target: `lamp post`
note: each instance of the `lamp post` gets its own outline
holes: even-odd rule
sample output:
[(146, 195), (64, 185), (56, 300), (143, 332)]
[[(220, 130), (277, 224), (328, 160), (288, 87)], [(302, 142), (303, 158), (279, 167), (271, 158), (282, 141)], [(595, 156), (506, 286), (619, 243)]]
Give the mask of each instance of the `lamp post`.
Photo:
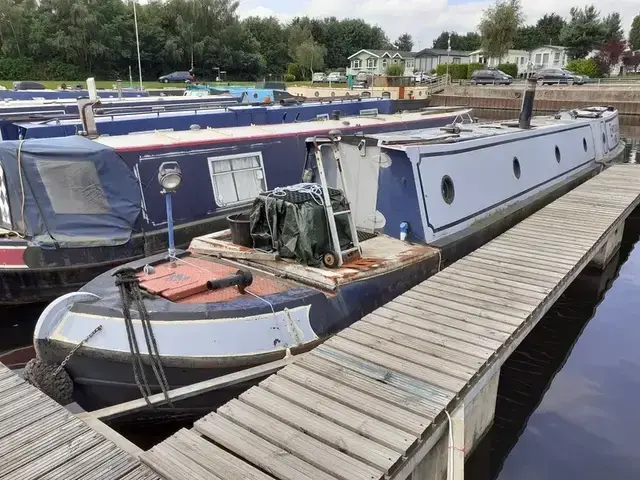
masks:
[(172, 194), (176, 192), (181, 183), (182, 177), (181, 168), (177, 162), (163, 162), (158, 169), (158, 181), (162, 188), (161, 192), (165, 197), (168, 235), (168, 255), (171, 265), (175, 267), (175, 248), (174, 231), (172, 211)]
[(450, 39), (451, 41), (451, 35), (452, 34), (448, 33), (447, 56), (447, 62), (446, 73), (447, 79), (446, 78), (447, 85), (449, 82), (449, 66), (450, 60), (451, 44)]

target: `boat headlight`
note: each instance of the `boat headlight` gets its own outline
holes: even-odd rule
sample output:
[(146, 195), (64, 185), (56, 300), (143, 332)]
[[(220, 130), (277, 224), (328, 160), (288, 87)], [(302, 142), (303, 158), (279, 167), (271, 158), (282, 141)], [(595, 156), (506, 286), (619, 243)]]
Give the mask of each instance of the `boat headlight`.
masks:
[(169, 193), (174, 192), (181, 185), (182, 175), (181, 168), (177, 162), (164, 162), (159, 166), (158, 173), (158, 181), (165, 191)]

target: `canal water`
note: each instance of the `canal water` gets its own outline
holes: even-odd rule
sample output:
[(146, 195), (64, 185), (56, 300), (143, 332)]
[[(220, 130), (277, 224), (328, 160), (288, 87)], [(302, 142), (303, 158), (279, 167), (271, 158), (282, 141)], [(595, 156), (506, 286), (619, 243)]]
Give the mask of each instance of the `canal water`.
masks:
[[(638, 405), (640, 389), (640, 208), (627, 223), (622, 246), (618, 254), (604, 271), (586, 271), (579, 276), (505, 364), (501, 373), (494, 424), (467, 462), (465, 469), (470, 480), (532, 480), (603, 479), (620, 480), (640, 478), (640, 409)], [(0, 308), (0, 359), (4, 364), (22, 365), (32, 356), (31, 337), (38, 316), (44, 305), (35, 305), (30, 307)], [(640, 118), (623, 119), (621, 133), (627, 143), (625, 162), (640, 163)], [(183, 425), (164, 425), (155, 428), (129, 430), (118, 429), (145, 449)], [(513, 112), (475, 112), (482, 118), (513, 118)]]

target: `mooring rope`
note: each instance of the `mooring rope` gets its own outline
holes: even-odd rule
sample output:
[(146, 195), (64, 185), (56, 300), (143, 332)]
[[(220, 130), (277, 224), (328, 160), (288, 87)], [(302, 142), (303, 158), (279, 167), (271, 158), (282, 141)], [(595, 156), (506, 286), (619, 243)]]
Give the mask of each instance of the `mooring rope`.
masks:
[(148, 313), (140, 292), (139, 282), (134, 269), (125, 268), (119, 270), (114, 274), (116, 278), (115, 283), (119, 289), (128, 341), (131, 353), (134, 378), (139, 389), (147, 404), (152, 406), (148, 398), (152, 393), (146, 375), (131, 315), (130, 306), (134, 301), (139, 312), (151, 367), (169, 406), (174, 406), (168, 394), (169, 387), (161, 361), (157, 344)]

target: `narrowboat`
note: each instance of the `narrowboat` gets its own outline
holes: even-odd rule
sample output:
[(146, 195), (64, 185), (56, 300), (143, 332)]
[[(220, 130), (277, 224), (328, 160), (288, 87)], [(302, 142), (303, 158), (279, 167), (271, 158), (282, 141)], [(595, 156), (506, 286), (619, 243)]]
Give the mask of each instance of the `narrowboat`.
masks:
[(110, 267), (167, 249), (167, 222), (164, 209), (164, 199), (155, 180), (158, 166), (166, 162), (176, 162), (185, 172), (185, 186), (174, 197), (175, 234), (177, 246), (187, 246), (193, 237), (226, 228), (226, 216), (247, 210), (257, 192), (298, 182), (307, 154), (306, 138), (339, 128), (345, 132), (371, 134), (440, 126), (471, 119), (468, 109), (450, 110), (437, 109), (411, 113), (379, 114), (376, 109), (363, 108), (356, 115), (342, 117), (338, 108), (314, 121), (166, 132), (162, 131), (116, 136), (97, 136), (95, 123), (86, 117), (83, 129), (89, 135), (0, 142), (0, 304), (17, 304), (44, 301), (76, 289)]
[[(375, 134), (345, 134), (344, 128), (327, 141), (334, 149), (297, 171), (306, 183), (260, 193), (261, 187), (250, 192), (255, 198), (248, 223), (250, 238), (239, 233), (238, 218), (231, 218), (231, 232), (220, 232), (195, 238), (187, 251), (170, 252), (138, 260), (100, 275), (79, 290), (54, 300), (40, 316), (33, 336), (39, 364), (58, 365), (71, 353), (64, 367), (75, 384), (74, 398), (87, 409), (99, 408), (214, 377), (309, 349), (505, 230), (539, 208), (600, 171), (623, 154), (619, 136), (618, 113), (610, 107), (593, 107), (542, 117), (521, 116), (520, 121), (446, 126), (442, 128)], [(162, 410), (163, 414), (199, 414), (213, 400), (201, 396)], [(351, 230), (330, 221), (343, 213), (355, 225)], [(177, 196), (190, 180), (184, 168), (177, 175), (184, 184), (165, 198)], [(324, 185), (336, 188), (348, 201), (324, 195)], [(326, 139), (308, 138), (315, 151), (321, 151)], [(324, 216), (311, 216), (302, 204), (324, 210)], [(156, 181), (164, 184), (168, 174), (160, 168)], [(148, 349), (144, 340), (153, 335), (157, 346)], [(242, 155), (241, 171), (248, 172), (250, 165)], [(318, 163), (334, 165), (321, 175)], [(222, 169), (213, 171), (233, 171), (233, 160)], [(359, 254), (342, 257), (342, 248)], [(216, 398), (236, 393), (232, 388)], [(346, 182), (338, 182), (341, 168)], [(351, 341), (360, 342), (355, 331)], [(156, 375), (160, 364), (163, 378)], [(326, 237), (340, 240), (321, 242)], [(164, 218), (172, 218), (168, 208)]]

